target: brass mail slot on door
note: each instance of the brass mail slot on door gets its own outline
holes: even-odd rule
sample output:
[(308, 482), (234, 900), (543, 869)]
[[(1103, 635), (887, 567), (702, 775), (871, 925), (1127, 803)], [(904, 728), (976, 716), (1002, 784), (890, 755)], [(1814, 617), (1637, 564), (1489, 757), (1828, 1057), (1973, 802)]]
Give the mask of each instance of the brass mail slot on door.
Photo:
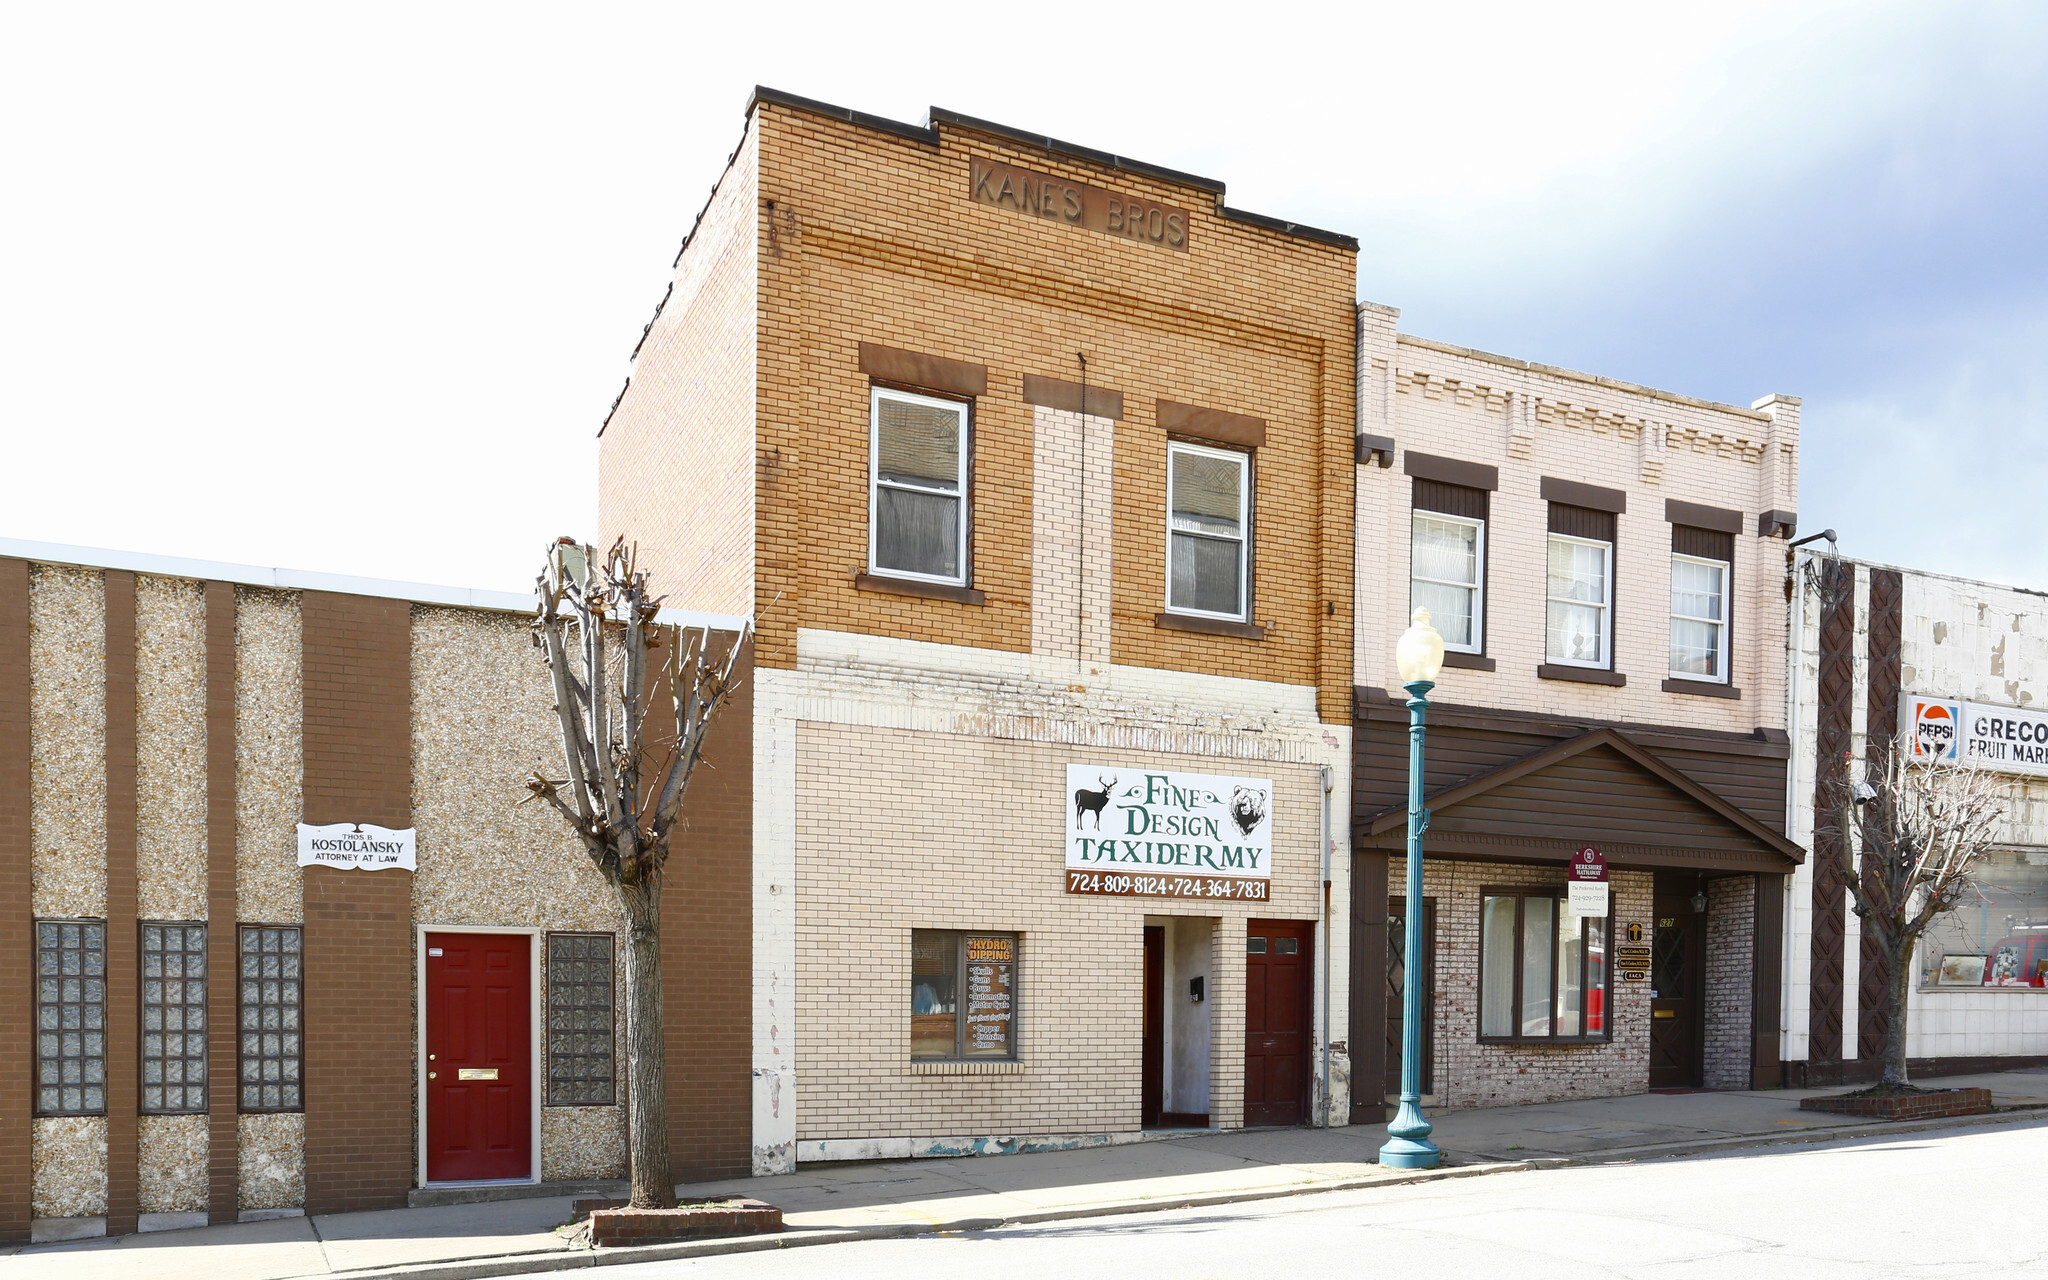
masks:
[[(1668, 1010), (1658, 1010), (1653, 1012), (1653, 1018), (1658, 1019), (1672, 1019), (1676, 1017), (1676, 1011)], [(464, 1078), (469, 1078), (468, 1072), (464, 1072)], [(494, 1071), (491, 1078), (495, 1078)]]
[(458, 1080), (497, 1080), (500, 1076), (497, 1068), (463, 1068), (458, 1071)]

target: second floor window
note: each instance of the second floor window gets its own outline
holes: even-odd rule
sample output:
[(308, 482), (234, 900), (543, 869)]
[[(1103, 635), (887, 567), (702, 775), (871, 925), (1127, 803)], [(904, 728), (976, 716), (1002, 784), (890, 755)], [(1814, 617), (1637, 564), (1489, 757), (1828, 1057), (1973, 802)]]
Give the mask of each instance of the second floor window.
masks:
[(1615, 518), (1612, 513), (1551, 502), (1547, 549), (1546, 660), (1551, 663), (1592, 668), (1611, 668), (1614, 536)]
[(1249, 456), (1243, 453), (1175, 442), (1169, 446), (1168, 506), (1169, 510), (1167, 608), (1173, 611), (1242, 621), (1247, 613)]
[(1426, 607), (1448, 650), (1476, 654), (1484, 651), (1483, 611), (1487, 493), (1482, 490), (1417, 478), (1414, 482), (1411, 527), (1411, 610)]
[(871, 392), (871, 572), (954, 585), (966, 585), (968, 404), (878, 387)]
[(1673, 677), (1718, 682), (1727, 680), (1727, 564), (1717, 561), (1676, 555), (1672, 556), (1670, 673)]

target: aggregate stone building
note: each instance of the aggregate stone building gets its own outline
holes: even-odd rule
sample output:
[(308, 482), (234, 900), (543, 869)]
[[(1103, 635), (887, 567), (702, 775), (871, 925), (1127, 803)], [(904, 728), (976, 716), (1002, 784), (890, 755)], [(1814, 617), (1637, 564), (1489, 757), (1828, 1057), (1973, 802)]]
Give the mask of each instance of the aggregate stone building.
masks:
[(689, 238), (601, 441), (602, 537), (628, 536), (674, 604), (760, 618), (752, 676), (754, 1169), (773, 1173), (800, 1161), (1113, 1140), (1151, 1126), (1344, 1121), (1347, 1071), (1344, 930), (1327, 917), (1348, 891), (1344, 830), (1352, 723), (1354, 241), (1228, 207), (1220, 183), (935, 109), (916, 127), (763, 90), (750, 101), (740, 143)]
[(1908, 997), (1909, 1074), (1956, 1074), (2048, 1064), (2048, 771), (2048, 714), (2034, 706), (2048, 696), (2048, 633), (2039, 592), (1834, 556), (1802, 550), (1796, 585), (1794, 832), (1814, 850), (1791, 884), (1786, 994), (1786, 1083), (1815, 1086), (1874, 1080), (1880, 1074), (1888, 1024), (1884, 959), (1863, 937), (1843, 877), (1843, 852), (1828, 807), (1842, 779), (1856, 779), (1888, 750), (1914, 759), (1974, 760), (2006, 781), (2006, 823), (1958, 909), (1933, 923), (1916, 951)]
[[(557, 816), (520, 801), (530, 771), (560, 767), (550, 680), (528, 637), (528, 597), (31, 544), (0, 542), (0, 1028), (0, 1240), (56, 1239), (287, 1215), (402, 1206), (436, 1184), (612, 1178), (623, 1174), (625, 1080), (615, 1024), (619, 914), (612, 894)], [(673, 862), (664, 911), (670, 1123), (681, 1176), (727, 1176), (747, 1170), (748, 817), (723, 779), (746, 775), (720, 725), (692, 791), (690, 848)]]
[[(1377, 1122), (1398, 1090), (1409, 718), (1392, 654), (1414, 606), (1429, 607), (1448, 648), (1429, 714), (1425, 883), (1425, 1094), (1440, 1106), (1477, 1106), (1635, 1093), (1657, 1087), (1744, 1088), (1778, 1083), (1780, 950), (1786, 880), (1803, 854), (1786, 832), (1785, 543), (1795, 524), (1799, 401), (1775, 395), (1744, 409), (1397, 334), (1391, 308), (1360, 306), (1356, 757), (1352, 815), (1352, 1119)], [(1612, 886), (1605, 911), (1580, 917), (1568, 909), (1565, 866), (1586, 848), (1603, 856)]]

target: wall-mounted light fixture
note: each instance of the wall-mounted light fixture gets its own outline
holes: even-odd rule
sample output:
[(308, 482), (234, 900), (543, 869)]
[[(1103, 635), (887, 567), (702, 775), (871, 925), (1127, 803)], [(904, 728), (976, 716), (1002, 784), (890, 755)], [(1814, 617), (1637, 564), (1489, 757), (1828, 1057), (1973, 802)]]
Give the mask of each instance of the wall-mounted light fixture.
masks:
[(1192, 1003), (1202, 1003), (1205, 999), (1205, 977), (1199, 975), (1191, 978), (1189, 982), (1189, 997)]

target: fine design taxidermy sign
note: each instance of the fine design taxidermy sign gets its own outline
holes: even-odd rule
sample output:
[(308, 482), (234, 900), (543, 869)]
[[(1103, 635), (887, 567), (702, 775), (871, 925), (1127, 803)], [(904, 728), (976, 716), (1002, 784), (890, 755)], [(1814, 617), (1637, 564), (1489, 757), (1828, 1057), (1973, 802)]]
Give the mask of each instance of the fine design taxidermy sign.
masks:
[(1273, 783), (1264, 779), (1124, 769), (1103, 765), (1067, 765), (1066, 891), (1070, 893), (1270, 901)]

